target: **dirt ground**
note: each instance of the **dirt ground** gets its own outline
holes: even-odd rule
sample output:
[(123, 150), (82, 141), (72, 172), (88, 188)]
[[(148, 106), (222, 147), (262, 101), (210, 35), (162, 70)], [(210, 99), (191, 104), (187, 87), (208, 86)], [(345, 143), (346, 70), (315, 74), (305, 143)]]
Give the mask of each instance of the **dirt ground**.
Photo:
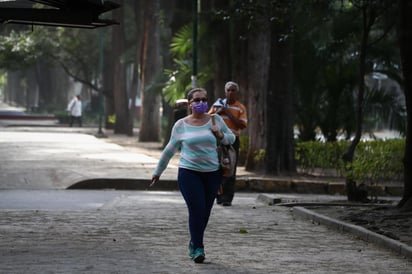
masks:
[(396, 208), (396, 204), (390, 203), (386, 203), (384, 204), (379, 204), (356, 206), (317, 206), (307, 207), (307, 208), (324, 215), (333, 218), (352, 224), (360, 226), (376, 233), (378, 233), (406, 244), (412, 247), (412, 212), (401, 212)]

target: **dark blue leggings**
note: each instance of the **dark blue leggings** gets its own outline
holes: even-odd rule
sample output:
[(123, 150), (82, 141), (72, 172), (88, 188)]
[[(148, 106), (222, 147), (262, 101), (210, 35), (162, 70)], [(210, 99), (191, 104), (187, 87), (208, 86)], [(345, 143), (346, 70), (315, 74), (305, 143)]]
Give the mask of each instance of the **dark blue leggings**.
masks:
[(204, 231), (205, 231), (218, 189), (221, 182), (222, 175), (220, 170), (212, 172), (199, 172), (181, 168), (178, 169), (178, 182), (180, 190), (188, 208), (189, 218), (189, 229), (192, 243), (195, 249), (204, 247), (203, 244)]

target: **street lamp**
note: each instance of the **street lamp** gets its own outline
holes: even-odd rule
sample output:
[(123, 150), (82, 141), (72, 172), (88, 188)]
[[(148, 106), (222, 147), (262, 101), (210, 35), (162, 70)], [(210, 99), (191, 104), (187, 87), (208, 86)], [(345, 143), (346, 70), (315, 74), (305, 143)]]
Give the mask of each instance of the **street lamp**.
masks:
[(108, 137), (103, 133), (102, 128), (103, 107), (103, 96), (102, 92), (103, 82), (103, 31), (101, 28), (99, 31), (99, 63), (98, 61), (99, 67), (100, 81), (101, 81), (99, 89), (99, 96), (98, 100), (99, 108), (99, 126), (97, 134), (95, 136), (99, 138), (103, 138)]
[(197, 43), (198, 15), (198, 0), (193, 0), (193, 48), (193, 66), (192, 64), (193, 69), (192, 78), (191, 76), (192, 84), (192, 88), (198, 87), (197, 86)]

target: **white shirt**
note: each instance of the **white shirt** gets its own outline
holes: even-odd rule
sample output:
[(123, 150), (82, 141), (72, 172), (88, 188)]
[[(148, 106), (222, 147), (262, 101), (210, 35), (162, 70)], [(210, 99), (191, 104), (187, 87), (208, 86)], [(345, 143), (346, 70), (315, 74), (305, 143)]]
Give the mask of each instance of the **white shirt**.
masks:
[(82, 115), (82, 104), (81, 100), (80, 100), (76, 97), (72, 99), (68, 105), (67, 110), (68, 111), (69, 111), (72, 116), (79, 117)]

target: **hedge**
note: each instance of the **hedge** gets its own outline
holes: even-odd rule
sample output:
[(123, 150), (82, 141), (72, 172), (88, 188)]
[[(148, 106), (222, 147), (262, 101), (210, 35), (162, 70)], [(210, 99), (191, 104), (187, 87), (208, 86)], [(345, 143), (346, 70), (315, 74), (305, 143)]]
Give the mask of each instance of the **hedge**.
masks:
[(403, 181), (403, 160), (405, 145), (405, 139), (391, 139), (389, 140), (361, 141), (356, 148), (353, 162), (344, 166), (342, 156), (346, 151), (351, 142), (343, 141), (327, 143), (317, 142), (300, 142), (296, 144), (295, 154), (297, 163), (299, 168), (307, 172), (316, 169), (334, 169), (339, 175), (348, 177), (358, 182), (369, 183), (377, 183), (387, 181)]

